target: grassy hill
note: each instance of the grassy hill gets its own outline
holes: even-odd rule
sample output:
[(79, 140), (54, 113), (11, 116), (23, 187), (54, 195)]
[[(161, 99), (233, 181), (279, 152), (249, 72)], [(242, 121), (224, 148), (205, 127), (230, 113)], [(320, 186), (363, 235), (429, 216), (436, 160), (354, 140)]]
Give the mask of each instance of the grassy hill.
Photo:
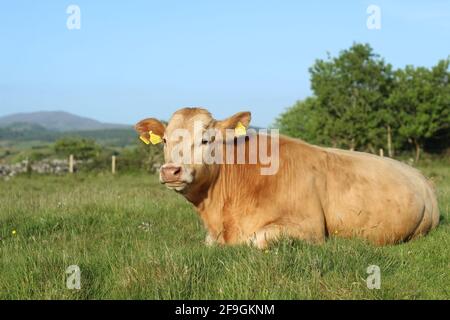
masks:
[(52, 144), (59, 139), (67, 137), (73, 137), (91, 139), (104, 148), (122, 149), (128, 146), (134, 146), (138, 140), (136, 132), (131, 128), (115, 128), (98, 130), (56, 131), (49, 130), (40, 125), (28, 123), (16, 123), (4, 127), (0, 127), (0, 161), (9, 162), (14, 162), (29, 158), (46, 156), (53, 154)]
[(47, 129), (41, 125), (28, 123), (14, 123), (0, 128), (0, 140), (3, 141), (17, 142), (32, 141), (53, 142), (63, 137), (76, 137), (89, 138), (95, 140), (101, 144), (126, 145), (136, 138), (136, 134), (132, 127), (126, 128), (114, 128), (91, 130), (55, 131)]
[(126, 128), (116, 128), (93, 130), (82, 130), (66, 131), (62, 132), (49, 130), (40, 125), (24, 123), (16, 123), (11, 125), (0, 127), (0, 139), (3, 143), (8, 142), (12, 144), (19, 142), (31, 141), (52, 142), (64, 137), (76, 137), (87, 138), (95, 140), (101, 144), (120, 145), (124, 145), (129, 143), (136, 138), (136, 133), (132, 127)]

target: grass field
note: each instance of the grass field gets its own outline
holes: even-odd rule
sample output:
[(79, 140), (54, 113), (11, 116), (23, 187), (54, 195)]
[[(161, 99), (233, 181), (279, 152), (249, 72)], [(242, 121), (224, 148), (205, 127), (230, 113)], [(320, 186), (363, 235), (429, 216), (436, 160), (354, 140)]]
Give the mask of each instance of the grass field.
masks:
[[(450, 170), (448, 163), (423, 166), (423, 172), (434, 180), (438, 190), (441, 213), (441, 225), (427, 237), (396, 246), (375, 247), (360, 241), (331, 238), (325, 245), (317, 246), (286, 239), (275, 244), (268, 250), (262, 251), (244, 246), (207, 248), (203, 244), (205, 234), (201, 222), (190, 205), (181, 197), (159, 185), (156, 177), (143, 174), (127, 175), (22, 176), (0, 183), (0, 299), (282, 299), (450, 299), (450, 293)], [(66, 267), (76, 264), (81, 268), (81, 290), (66, 289)], [(381, 289), (368, 289), (366, 285), (368, 265), (378, 265), (381, 270)]]

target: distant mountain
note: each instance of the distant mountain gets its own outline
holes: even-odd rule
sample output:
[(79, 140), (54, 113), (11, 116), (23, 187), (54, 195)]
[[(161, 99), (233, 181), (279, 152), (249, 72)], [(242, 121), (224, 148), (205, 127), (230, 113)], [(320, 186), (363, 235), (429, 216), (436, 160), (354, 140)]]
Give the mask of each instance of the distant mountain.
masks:
[(132, 127), (128, 125), (105, 123), (92, 119), (76, 115), (62, 111), (39, 111), (41, 112), (23, 113), (18, 113), (0, 117), (0, 127), (10, 127), (14, 124), (31, 124), (40, 126), (48, 130), (61, 132), (68, 131), (100, 130), (107, 129), (127, 129)]

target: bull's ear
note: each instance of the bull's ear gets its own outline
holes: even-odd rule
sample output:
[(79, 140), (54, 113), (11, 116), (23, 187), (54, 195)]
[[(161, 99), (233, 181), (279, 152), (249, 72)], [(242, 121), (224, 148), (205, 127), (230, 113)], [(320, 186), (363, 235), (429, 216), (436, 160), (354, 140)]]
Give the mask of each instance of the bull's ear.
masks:
[(138, 133), (142, 141), (144, 141), (148, 145), (151, 141), (153, 145), (161, 141), (165, 131), (165, 125), (157, 119), (152, 118), (148, 118), (138, 122), (135, 126), (135, 129)]
[(239, 112), (228, 118), (224, 120), (218, 122), (218, 126), (222, 129), (234, 129), (242, 127), (248, 128), (249, 125), (251, 120), (251, 113), (247, 111), (243, 112)]

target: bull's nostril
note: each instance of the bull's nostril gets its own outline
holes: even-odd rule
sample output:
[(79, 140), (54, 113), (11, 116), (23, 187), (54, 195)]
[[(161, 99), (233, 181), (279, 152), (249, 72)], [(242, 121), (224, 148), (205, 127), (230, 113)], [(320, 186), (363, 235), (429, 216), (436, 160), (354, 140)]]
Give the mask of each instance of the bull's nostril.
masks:
[(173, 173), (174, 176), (178, 176), (181, 172), (181, 167), (179, 167), (175, 169)]

